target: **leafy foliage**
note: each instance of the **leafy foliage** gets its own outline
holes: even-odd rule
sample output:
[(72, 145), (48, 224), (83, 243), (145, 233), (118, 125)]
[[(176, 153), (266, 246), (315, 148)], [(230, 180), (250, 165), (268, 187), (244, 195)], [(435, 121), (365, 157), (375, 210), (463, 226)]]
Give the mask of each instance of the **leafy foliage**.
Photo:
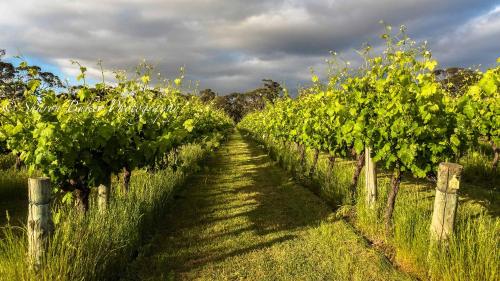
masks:
[(213, 100), (214, 105), (218, 108), (224, 110), (235, 122), (239, 122), (244, 116), (251, 112), (264, 109), (267, 101), (273, 103), (276, 99), (283, 95), (283, 89), (280, 84), (271, 80), (263, 79), (264, 85), (261, 87), (245, 93), (233, 93), (223, 96), (215, 96), (207, 90), (204, 90), (201, 95), (203, 100)]
[(5, 50), (0, 50), (0, 98), (23, 99), (23, 92), (32, 88), (40, 94), (41, 90), (51, 88), (59, 89), (65, 88), (58, 76), (50, 72), (43, 72), (40, 67), (33, 65), (29, 65), (23, 61), (17, 66), (11, 63), (2, 60), (6, 53)]
[(496, 67), (486, 71), (477, 82), (469, 87), (467, 91), (458, 99), (458, 112), (460, 120), (460, 133), (468, 135), (469, 140), (477, 143), (478, 137), (482, 136), (497, 144), (500, 144), (500, 60)]
[(349, 63), (341, 63), (333, 52), (333, 59), (329, 61), (328, 81), (322, 83), (317, 75), (312, 75), (312, 86), (296, 99), (285, 98), (267, 106), (264, 110), (248, 114), (237, 126), (242, 129), (265, 141), (276, 142), (294, 142), (312, 149), (327, 151), (334, 157), (347, 157), (353, 149), (359, 156), (366, 147), (371, 147), (373, 160), (393, 173), (393, 184), (387, 204), (386, 220), (390, 220), (403, 171), (417, 177), (424, 177), (434, 172), (440, 162), (456, 159), (471, 144), (477, 143), (478, 137), (483, 136), (497, 143), (499, 136), (499, 68), (488, 70), (477, 83), (468, 88), (464, 86), (459, 89), (467, 89), (466, 93), (450, 93), (449, 88), (437, 79), (435, 69), (438, 64), (432, 57), (425, 44), (418, 45), (408, 37), (404, 26), (393, 36), (389, 25), (382, 37), (387, 45), (381, 54), (371, 55), (369, 45), (360, 52), (365, 62), (363, 66), (357, 69), (350, 68)]
[(232, 126), (231, 120), (222, 112), (202, 103), (196, 98), (184, 98), (179, 90), (179, 82), (158, 86), (149, 85), (149, 68), (144, 67), (135, 78), (129, 79), (122, 73), (115, 74), (118, 84), (114, 87), (109, 87), (102, 82), (91, 88), (85, 83), (86, 67), (80, 66), (81, 73), (78, 78), (83, 81), (82, 85), (65, 94), (56, 93), (52, 88), (42, 89), (35, 79), (28, 82), (29, 87), (23, 92), (23, 100), (2, 99), (0, 137), (14, 153), (19, 153), (21, 158), (32, 170), (37, 169), (50, 178), (66, 191), (105, 183), (112, 173), (116, 173), (123, 167), (134, 168), (151, 167), (170, 150), (183, 144), (195, 141), (208, 135), (224, 131)]

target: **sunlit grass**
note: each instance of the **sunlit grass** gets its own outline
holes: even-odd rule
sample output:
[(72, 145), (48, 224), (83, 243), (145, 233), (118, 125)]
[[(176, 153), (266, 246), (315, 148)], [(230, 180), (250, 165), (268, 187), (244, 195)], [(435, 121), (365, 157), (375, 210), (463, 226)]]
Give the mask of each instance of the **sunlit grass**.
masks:
[[(50, 241), (45, 262), (41, 270), (37, 273), (32, 271), (27, 263), (26, 255), (27, 251), (27, 241), (24, 227), (3, 226), (0, 242), (0, 280), (103, 280), (119, 278), (123, 273), (127, 265), (137, 254), (137, 250), (140, 246), (154, 230), (159, 218), (163, 215), (170, 201), (174, 189), (183, 183), (187, 175), (197, 169), (197, 163), (211, 147), (204, 149), (198, 144), (184, 146), (180, 155), (181, 168), (174, 171), (170, 168), (153, 173), (148, 173), (144, 171), (134, 171), (131, 183), (131, 190), (126, 196), (115, 193), (107, 212), (103, 214), (98, 212), (96, 208), (92, 208), (85, 217), (78, 213), (70, 206), (55, 206), (54, 217), (61, 213), (60, 221), (56, 221), (56, 230)], [(119, 182), (113, 181), (112, 190), (117, 190)]]
[[(326, 155), (321, 155), (313, 178), (306, 177), (312, 161), (312, 151), (307, 151), (306, 167), (300, 167), (297, 151), (277, 145), (265, 148), (290, 174), (285, 173), (259, 149), (235, 135), (231, 142), (201, 166), (197, 164), (207, 151), (198, 145), (186, 146), (180, 153), (180, 170), (168, 169), (156, 172), (134, 171), (130, 193), (126, 196), (116, 193), (108, 212), (103, 215), (93, 210), (84, 218), (67, 205), (55, 210), (63, 214), (52, 237), (44, 269), (38, 275), (29, 270), (26, 261), (27, 248), (24, 228), (18, 226), (26, 219), (26, 171), (15, 172), (11, 168), (0, 172), (0, 223), (5, 224), (5, 210), (9, 210), (11, 226), (3, 227), (0, 242), (0, 280), (102, 280), (122, 278), (129, 280), (145, 279), (166, 281), (170, 278), (216, 280), (303, 280), (304, 275), (309, 280), (402, 280), (411, 278), (395, 269), (379, 251), (383, 251), (398, 267), (425, 280), (498, 280), (500, 223), (498, 219), (498, 187), (490, 185), (497, 179), (479, 181), (470, 176), (489, 156), (481, 154), (462, 158), (467, 176), (463, 179), (455, 233), (448, 247), (429, 251), (429, 229), (435, 186), (430, 182), (404, 177), (394, 214), (395, 230), (391, 237), (385, 237), (382, 217), (389, 181), (388, 176), (382, 172), (378, 174), (379, 196), (373, 211), (364, 206), (363, 176), (358, 185), (357, 204), (335, 213), (331, 210), (350, 203), (348, 187), (354, 169), (352, 161), (337, 159), (331, 173), (327, 173), (328, 161)], [(307, 190), (296, 184), (292, 177), (299, 179), (328, 202), (330, 208)], [(193, 177), (184, 188), (174, 194), (173, 189), (185, 181), (186, 175), (201, 168), (202, 172)], [(338, 217), (346, 214), (357, 230)], [(119, 182), (114, 178), (113, 189), (117, 191)], [(360, 236), (357, 231), (370, 239), (371, 245)], [(128, 263), (135, 259), (127, 272)]]
[(335, 213), (319, 198), (300, 186), (269, 159), (261, 149), (242, 140), (237, 134), (207, 163), (205, 168), (176, 196), (175, 202), (162, 224), (162, 229), (141, 253), (129, 274), (129, 280), (212, 280), (407, 280), (411, 278), (394, 269), (390, 263), (378, 252), (368, 246), (345, 221), (336, 219)]
[[(403, 179), (394, 214), (394, 234), (388, 238), (385, 234), (383, 216), (390, 180), (389, 176), (380, 170), (378, 176), (379, 196), (374, 209), (368, 209), (365, 202), (364, 183), (364, 172), (360, 178), (355, 209), (349, 218), (352, 224), (371, 240), (374, 246), (384, 251), (396, 265), (422, 279), (443, 280), (499, 280), (500, 252), (500, 221), (498, 217), (500, 205), (500, 194), (498, 187), (499, 173), (491, 170), (490, 156), (485, 149), (472, 151), (459, 161), (464, 167), (464, 176), (461, 183), (460, 200), (456, 221), (455, 233), (447, 247), (429, 252), (429, 230), (434, 199), (435, 185), (427, 180), (417, 180), (407, 175)], [(320, 156), (317, 169), (312, 179), (305, 175), (312, 162), (312, 151), (307, 151), (305, 167), (300, 167), (298, 151), (276, 143), (267, 143), (267, 149), (284, 168), (290, 171), (319, 194), (334, 207), (350, 202), (348, 190), (355, 163), (346, 160), (336, 161), (331, 175), (327, 174), (327, 155)]]

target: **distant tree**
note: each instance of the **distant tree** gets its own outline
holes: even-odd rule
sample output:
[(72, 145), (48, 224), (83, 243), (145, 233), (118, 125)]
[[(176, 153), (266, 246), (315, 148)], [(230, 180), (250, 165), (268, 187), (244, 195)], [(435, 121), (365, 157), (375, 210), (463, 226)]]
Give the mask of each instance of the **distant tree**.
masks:
[[(22, 62), (17, 66), (3, 59), (6, 54), (5, 49), (0, 49), (0, 98), (6, 98), (15, 101), (22, 101), (24, 98), (24, 92), (35, 85), (39, 85), (36, 91), (40, 93), (49, 88), (64, 88), (64, 86), (60, 80), (59, 77), (49, 72), (44, 72), (39, 66), (29, 66), (26, 62)], [(0, 142), (0, 153), (5, 153), (9, 152), (6, 147), (6, 142)], [(15, 166), (17, 170), (22, 164), (18, 153)]]
[(478, 81), (482, 76), (474, 70), (455, 67), (450, 67), (452, 68), (434, 70), (437, 79), (448, 91), (452, 96), (457, 97), (464, 93), (466, 89), (471, 85)]
[(237, 122), (243, 117), (243, 111), (244, 105), (243, 98), (243, 94), (239, 93), (233, 93), (224, 96), (216, 97), (215, 102), (215, 106), (219, 108), (224, 110), (230, 117)]
[[(263, 79), (264, 85), (261, 87), (245, 93), (232, 93), (228, 95), (215, 97), (214, 102), (215, 106), (222, 109), (237, 122), (238, 122), (247, 114), (254, 111), (264, 109), (267, 102), (274, 103), (275, 100), (283, 96), (283, 89), (280, 84), (269, 79)], [(205, 93), (206, 96), (210, 95), (209, 93)]]
[(283, 88), (279, 83), (269, 79), (263, 79), (264, 85), (260, 92), (265, 99), (273, 103), (278, 98), (283, 96)]
[(298, 94), (297, 98), (300, 99), (308, 95), (316, 93), (314, 92), (316, 91), (312, 88), (299, 88), (298, 90)]
[(214, 100), (217, 95), (212, 89), (205, 89), (200, 92), (200, 98), (203, 103), (207, 103), (213, 100)]
[(0, 52), (0, 97), (17, 99), (21, 99), (25, 90), (30, 87), (30, 83), (36, 82), (41, 84), (38, 88), (42, 91), (48, 88), (65, 88), (58, 76), (50, 72), (44, 72), (40, 67), (28, 65), (24, 62), (22, 62), (17, 66), (3, 60), (6, 52), (3, 48)]

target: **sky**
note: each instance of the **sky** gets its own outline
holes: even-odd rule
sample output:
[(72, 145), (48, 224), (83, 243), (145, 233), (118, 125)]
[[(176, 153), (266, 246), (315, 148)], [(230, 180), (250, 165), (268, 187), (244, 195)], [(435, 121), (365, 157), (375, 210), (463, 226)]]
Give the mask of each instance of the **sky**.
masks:
[[(500, 56), (500, 1), (434, 0), (307, 0), (264, 1), (260, 0), (84, 0), (0, 0), (0, 49), (6, 49), (8, 56), (23, 55), (27, 60), (74, 82), (78, 69), (70, 60), (77, 60), (88, 67), (88, 74), (96, 82), (101, 75), (96, 62), (101, 59), (106, 70), (124, 69), (129, 70), (145, 59), (157, 67), (156, 71), (174, 79), (182, 65), (186, 70), (186, 80), (199, 81), (199, 89), (210, 88), (221, 94), (241, 92), (259, 87), (262, 79), (268, 78), (280, 82), (292, 90), (310, 81), (310, 68), (321, 70), (330, 51), (335, 51), (346, 60), (359, 60), (355, 52), (365, 41), (375, 46), (382, 44), (378, 36), (384, 31), (380, 19), (396, 27), (405, 24), (411, 37), (418, 41), (427, 40), (434, 57), (438, 60), (441, 68), (456, 66), (485, 68), (495, 65), (496, 58)], [(112, 77), (108, 71), (105, 77)]]

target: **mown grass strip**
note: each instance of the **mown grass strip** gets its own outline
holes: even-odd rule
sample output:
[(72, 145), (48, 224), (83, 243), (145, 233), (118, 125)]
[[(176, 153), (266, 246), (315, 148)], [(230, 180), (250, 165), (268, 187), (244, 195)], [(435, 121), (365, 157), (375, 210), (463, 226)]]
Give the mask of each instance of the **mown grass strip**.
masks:
[(265, 153), (254, 145), (243, 140), (240, 134), (236, 134), (230, 139), (229, 143), (207, 162), (204, 171), (195, 176), (179, 194), (165, 219), (161, 230), (132, 266), (128, 279), (133, 280), (235, 280), (410, 280), (410, 277), (394, 269), (384, 256), (373, 249), (342, 220), (337, 220), (329, 207), (311, 192), (295, 183), (290, 176), (273, 163)]

